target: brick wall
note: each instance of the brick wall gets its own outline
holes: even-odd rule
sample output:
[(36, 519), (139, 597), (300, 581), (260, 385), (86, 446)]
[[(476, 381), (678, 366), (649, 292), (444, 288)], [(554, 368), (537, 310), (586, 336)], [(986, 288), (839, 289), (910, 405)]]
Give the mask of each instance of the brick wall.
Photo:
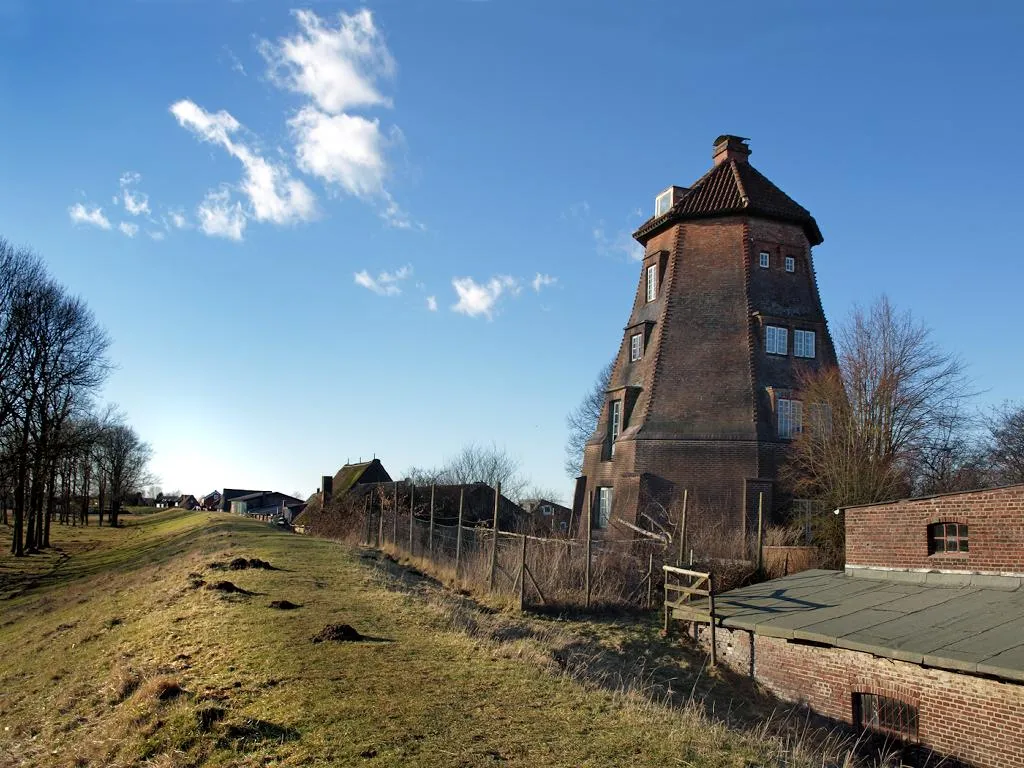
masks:
[[(877, 694), (913, 703), (918, 709), (918, 734), (921, 744), (943, 754), (982, 768), (1024, 767), (1024, 685), (1016, 684), (935, 669), (843, 649), (809, 646), (738, 630), (716, 629), (719, 662), (739, 673), (754, 678), (783, 701), (805, 704), (820, 715), (853, 726), (853, 694), (859, 692)], [(701, 627), (700, 640), (706, 647), (709, 642), (708, 627)]]
[[(1024, 574), (1024, 485), (1013, 486), (850, 508), (845, 511), (846, 541), (846, 564), (851, 566), (991, 573)], [(937, 522), (954, 522), (968, 525), (969, 552), (928, 555), (928, 525)]]

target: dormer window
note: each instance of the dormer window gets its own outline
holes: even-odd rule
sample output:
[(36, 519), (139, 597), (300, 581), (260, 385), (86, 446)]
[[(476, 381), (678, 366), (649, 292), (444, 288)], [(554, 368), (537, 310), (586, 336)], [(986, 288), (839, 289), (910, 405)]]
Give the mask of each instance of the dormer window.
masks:
[(669, 188), (656, 197), (655, 210), (655, 216), (661, 216), (667, 213), (672, 207), (674, 200), (674, 188)]

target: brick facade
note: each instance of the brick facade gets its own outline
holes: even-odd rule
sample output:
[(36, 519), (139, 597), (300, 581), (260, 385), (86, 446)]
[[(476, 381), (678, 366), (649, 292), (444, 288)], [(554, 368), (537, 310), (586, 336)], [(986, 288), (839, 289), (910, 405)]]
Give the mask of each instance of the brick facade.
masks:
[[(795, 392), (800, 373), (836, 363), (818, 292), (810, 249), (822, 240), (813, 218), (747, 163), (748, 148), (737, 137), (720, 137), (715, 150), (716, 166), (690, 189), (674, 188), (681, 197), (671, 211), (644, 224), (635, 236), (645, 249), (634, 302), (615, 360), (604, 413), (584, 452), (584, 468), (574, 512), (578, 514), (599, 487), (613, 488), (613, 515), (637, 523), (639, 512), (669, 506), (688, 489), (692, 511), (712, 517), (731, 531), (743, 531), (756, 516), (756, 492), (751, 503), (750, 488), (767, 489), (769, 502), (788, 443), (778, 432), (778, 399), (799, 399)], [(764, 345), (768, 325), (788, 329), (786, 354), (768, 354)], [(814, 331), (816, 340), (814, 357), (795, 356), (794, 331)], [(620, 429), (613, 450), (611, 425), (613, 402), (621, 409)], [(647, 296), (649, 268), (656, 270), (656, 293), (651, 301)], [(633, 360), (633, 336), (641, 336), (640, 359)], [(770, 257), (766, 269), (759, 264), (762, 251)]]
[[(918, 715), (918, 741), (938, 753), (981, 768), (1007, 768), (1024, 766), (1024, 685), (930, 668), (841, 648), (824, 648), (738, 630), (716, 629), (719, 662), (740, 674), (751, 676), (783, 701), (804, 704), (823, 716), (855, 727), (854, 693), (874, 693), (915, 705)], [(708, 646), (710, 634), (707, 627), (700, 627), (700, 641)]]
[[(1006, 487), (941, 495), (847, 508), (845, 512), (846, 540), (846, 564), (849, 569), (872, 568), (1024, 576), (1024, 484)], [(931, 523), (966, 523), (969, 543), (967, 552), (929, 554), (928, 530)]]

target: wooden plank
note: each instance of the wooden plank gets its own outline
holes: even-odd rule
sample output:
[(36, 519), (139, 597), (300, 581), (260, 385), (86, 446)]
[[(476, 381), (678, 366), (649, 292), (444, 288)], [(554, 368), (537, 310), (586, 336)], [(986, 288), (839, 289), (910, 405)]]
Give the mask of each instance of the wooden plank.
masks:
[(706, 572), (701, 572), (690, 570), (668, 565), (663, 565), (662, 567), (664, 571), (677, 574), (695, 577), (701, 577), (706, 578), (709, 574)]
[(498, 539), (499, 517), (499, 502), (501, 490), (501, 484), (497, 483), (495, 487), (492, 533), (492, 542), (490, 563), (489, 590), (493, 592), (495, 584), (495, 578), (497, 566), (497, 553)]

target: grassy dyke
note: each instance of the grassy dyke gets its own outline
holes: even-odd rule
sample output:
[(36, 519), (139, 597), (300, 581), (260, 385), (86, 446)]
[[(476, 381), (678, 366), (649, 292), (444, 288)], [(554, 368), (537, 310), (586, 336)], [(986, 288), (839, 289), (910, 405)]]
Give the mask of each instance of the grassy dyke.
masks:
[[(0, 555), (0, 766), (438, 766), (715, 766), (738, 768), (773, 765), (820, 766), (842, 759), (847, 744), (773, 704), (745, 682), (703, 669), (703, 659), (659, 638), (653, 618), (625, 617), (591, 620), (522, 616), (475, 602), (383, 556), (285, 532), (227, 514), (173, 510), (125, 520), (123, 529), (54, 527), (55, 550), (26, 559)], [(327, 624), (348, 623), (368, 639), (357, 643), (311, 642)], [(231, 570), (223, 566), (236, 557), (265, 559), (277, 570)], [(207, 587), (225, 579), (252, 594), (226, 594)], [(269, 607), (277, 599), (302, 606), (288, 611)]]

